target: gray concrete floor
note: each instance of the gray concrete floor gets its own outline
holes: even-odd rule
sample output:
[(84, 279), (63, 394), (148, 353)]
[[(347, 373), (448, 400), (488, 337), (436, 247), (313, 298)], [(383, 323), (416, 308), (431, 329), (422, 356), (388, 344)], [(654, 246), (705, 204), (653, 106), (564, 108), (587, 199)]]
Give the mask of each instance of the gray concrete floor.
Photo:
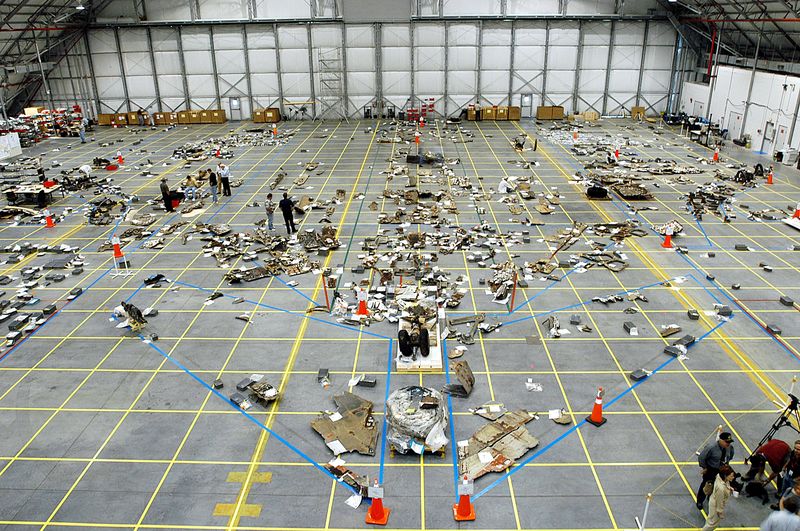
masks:
[[(365, 329), (340, 326), (324, 313), (304, 318), (309, 302), (325, 300), (317, 275), (302, 275), (295, 290), (276, 277), (236, 287), (227, 286), (213, 259), (204, 257), (196, 239), (183, 246), (180, 235), (169, 236), (164, 250), (125, 249), (137, 274), (126, 278), (110, 277), (111, 254), (94, 252), (114, 228), (88, 226), (74, 213), (54, 229), (25, 225), (0, 228), (0, 247), (19, 241), (47, 241), (80, 246), (88, 262), (84, 275), (35, 289), (43, 304), (54, 302), (63, 310), (22, 344), (0, 354), (0, 529), (363, 529), (366, 504), (354, 511), (343, 503), (349, 494), (277, 438), (322, 464), (332, 456), (308, 424), (357, 373), (377, 377), (378, 387), (355, 389), (381, 412), (389, 375), (391, 390), (412, 383), (441, 388), (446, 374), (389, 374), (387, 360), (395, 326), (384, 322)], [(506, 325), (476, 342), (465, 355), (476, 376), (475, 390), (469, 399), (452, 399), (454, 439), (467, 439), (484, 421), (467, 410), (488, 400), (540, 412), (564, 407), (578, 423), (589, 413), (597, 385), (606, 388), (606, 426), (561, 427), (543, 418), (527, 426), (542, 441), (506, 479), (494, 473), (477, 480), (476, 522), (457, 525), (451, 516), (455, 493), (451, 445), (445, 456), (343, 455), (353, 470), (376, 478), (383, 467), (390, 527), (408, 529), (632, 529), (650, 491), (654, 495), (647, 528), (692, 529), (704, 523), (692, 500), (699, 480), (695, 451), (723, 424), (736, 438), (738, 468), (775, 419), (799, 367), (800, 327), (797, 310), (779, 305), (780, 294), (800, 299), (799, 252), (787, 250), (800, 235), (781, 223), (748, 221), (742, 210), (730, 225), (708, 215), (699, 226), (686, 212), (679, 194), (689, 188), (661, 184), (642, 220), (659, 224), (675, 217), (687, 228), (677, 242), (691, 247), (686, 257), (662, 249), (655, 234), (625, 242), (630, 267), (618, 275), (599, 269), (566, 275), (559, 283), (534, 281), (517, 295), (517, 311), (499, 318)], [(344, 265), (344, 281), (353, 280), (362, 237), (376, 234), (378, 213), (366, 207), (387, 188), (401, 188), (381, 175), (394, 145), (373, 143), (372, 122), (280, 124), (299, 131), (286, 147), (238, 149), (232, 162), (233, 174), (246, 180), (230, 199), (190, 220), (224, 222), (241, 232), (263, 217), (261, 203), (279, 166), (288, 170), (287, 185), (300, 173), (299, 162), (321, 161), (326, 172), (309, 178), (307, 194), (326, 200), (342, 188), (348, 198), (332, 216), (345, 246), (321, 260), (330, 266)], [(475, 203), (469, 196), (459, 196), (457, 222), (466, 228), (485, 220), (505, 233), (527, 229), (518, 222), (525, 217), (548, 223), (531, 229), (533, 243), (498, 249), (497, 260), (533, 261), (551, 254), (541, 239), (574, 222), (622, 221), (630, 215), (621, 201), (590, 203), (569, 179), (581, 163), (565, 148), (540, 138), (539, 151), (523, 154), (537, 162), (538, 191), (558, 186), (562, 204), (548, 217), (531, 209), (516, 217), (497, 201)], [(161, 165), (183, 141), (217, 136), (247, 123), (142, 132), (100, 129), (97, 140), (125, 140), (107, 149), (56, 138), (33, 149), (69, 168), (143, 139), (126, 157), (127, 168), (150, 158), (156, 178), (143, 178), (135, 170), (114, 172), (115, 183), (146, 198), (157, 195), (161, 174), (175, 181), (187, 171)], [(527, 175), (509, 141), (522, 128), (536, 137), (534, 122), (468, 123), (475, 141), (460, 144), (427, 136), (424, 147), (462, 160), (455, 170), (489, 190), (505, 175)], [(241, 378), (255, 372), (268, 375), (284, 396), (273, 408), (254, 407), (247, 418), (201, 384), (222, 377), (228, 393)], [(670, 158), (688, 162), (711, 153), (669, 131), (656, 137), (648, 126), (607, 120), (601, 129), (652, 141), (652, 146), (632, 149), (647, 158)], [(458, 253), (440, 256), (439, 266), (468, 279), (469, 294), (454, 313), (503, 312), (478, 283), (490, 274)], [(741, 192), (738, 200), (757, 208), (784, 207), (800, 200), (798, 172), (780, 166), (775, 184)], [(129, 297), (138, 307), (155, 306), (160, 312), (146, 329), (161, 336), (152, 346), (108, 322), (111, 308)], [(674, 321), (701, 340), (683, 361), (665, 356), (658, 327)], [(754, 529), (770, 511), (759, 502), (741, 497), (730, 502), (724, 528)], [(545, 335), (540, 323), (554, 310), (564, 323), (576, 312), (595, 330), (529, 344), (525, 337)], [(591, 298), (643, 287), (650, 302), (636, 302), (637, 315), (623, 314), (624, 304), (601, 306)], [(722, 326), (706, 314), (717, 301), (734, 306), (734, 318)], [(158, 272), (183, 285), (141, 290), (143, 278)], [(627, 374), (636, 368), (659, 371), (633, 390)], [(723, 160), (765, 161), (732, 146), (722, 153)], [(210, 289), (250, 301), (236, 306), (228, 297), (203, 305)], [(782, 345), (764, 332), (754, 320), (782, 327)], [(3, 274), (17, 274), (24, 265), (42, 265), (48, 257), (3, 266)], [(331, 369), (332, 386), (323, 390), (315, 381), (320, 367)], [(54, 211), (92, 199), (73, 195), (57, 202)], [(233, 318), (245, 309), (258, 312), (249, 326)], [(543, 384), (541, 394), (525, 391), (528, 376)], [(64, 308), (66, 294), (78, 285), (85, 292)], [(628, 337), (621, 324), (632, 319), (641, 335)], [(301, 223), (314, 227), (322, 214), (313, 211)], [(686, 308), (700, 309), (700, 321), (688, 321)], [(798, 436), (786, 427), (778, 435), (791, 443)], [(156, 226), (179, 219), (163, 212)], [(733, 251), (735, 243), (748, 243), (753, 251)], [(763, 272), (759, 262), (772, 264), (774, 272)], [(691, 177), (701, 183), (710, 173)]]

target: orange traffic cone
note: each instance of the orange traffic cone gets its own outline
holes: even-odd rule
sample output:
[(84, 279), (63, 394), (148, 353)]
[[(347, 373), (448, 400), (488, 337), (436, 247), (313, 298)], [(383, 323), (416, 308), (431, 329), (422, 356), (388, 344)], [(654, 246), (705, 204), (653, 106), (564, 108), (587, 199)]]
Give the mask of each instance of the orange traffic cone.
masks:
[(794, 213), (792, 216), (792, 218), (796, 219), (800, 219), (800, 204), (799, 202), (796, 206)]
[(717, 146), (714, 151), (713, 158), (713, 162), (719, 162), (719, 149)]
[(598, 387), (598, 390), (593, 408), (591, 415), (586, 418), (587, 422), (588, 422), (598, 427), (602, 426), (607, 420), (602, 415), (602, 401), (604, 392), (602, 387)]
[(273, 126), (272, 132), (273, 136), (273, 137), (277, 137), (278, 131), (277, 126)]
[(665, 232), (665, 236), (664, 240), (661, 245), (664, 248), (672, 248), (671, 239), (673, 232), (672, 227), (668, 225)]
[(771, 167), (767, 175), (767, 180), (766, 184), (768, 185), (772, 185), (773, 183), (773, 173), (774, 173), (772, 168)]
[(415, 132), (415, 142), (416, 144), (420, 144), (420, 136), (421, 136), (419, 132)]
[(367, 512), (365, 520), (366, 524), (381, 525), (386, 525), (391, 511), (383, 506), (382, 500), (383, 496), (383, 488), (379, 487), (376, 479), (373, 487), (368, 487), (368, 493), (372, 500), (370, 507)]
[(459, 502), (453, 505), (453, 509), (454, 519), (457, 521), (474, 521), (476, 517), (474, 506), (470, 501), (470, 497), (473, 491), (473, 486), (471, 481), (465, 475), (462, 483), (458, 486)]
[(220, 158), (221, 156), (221, 151), (218, 147), (215, 152), (215, 156), (216, 158)]
[(425, 124), (424, 117), (420, 117), (419, 122), (420, 128), (424, 128)]
[(619, 148), (615, 148), (614, 155), (616, 160), (619, 160), (619, 156), (620, 156), (619, 152)]
[(52, 216), (49, 210), (44, 210), (46, 228), (51, 228), (55, 227), (55, 224), (53, 220)]
[(578, 133), (577, 131), (573, 131), (573, 140), (577, 140), (578, 138)]
[(121, 242), (119, 238), (115, 236), (112, 239), (113, 253), (113, 257), (117, 260), (125, 257), (121, 249)]

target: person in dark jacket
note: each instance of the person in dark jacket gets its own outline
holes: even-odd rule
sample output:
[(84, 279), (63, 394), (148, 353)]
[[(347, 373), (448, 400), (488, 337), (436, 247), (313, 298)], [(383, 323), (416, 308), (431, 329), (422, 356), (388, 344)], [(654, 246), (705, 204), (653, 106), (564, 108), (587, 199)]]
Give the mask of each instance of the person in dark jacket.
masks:
[(297, 233), (293, 217), (294, 202), (288, 198), (288, 195), (285, 191), (283, 194), (283, 198), (278, 205), (282, 212), (287, 229), (288, 234)]
[(215, 205), (218, 201), (218, 182), (216, 173), (209, 168), (208, 175), (208, 186), (213, 198), (213, 202)]
[(160, 187), (165, 208), (167, 212), (174, 212), (172, 205), (172, 201), (170, 195), (170, 189), (167, 183), (167, 179), (162, 179)]
[(698, 463), (702, 471), (702, 479), (701, 484), (697, 492), (696, 505), (699, 510), (703, 510), (703, 504), (707, 496), (704, 491), (704, 487), (708, 481), (713, 484), (718, 474), (721, 467), (730, 463), (734, 455), (734, 449), (732, 445), (734, 441), (732, 435), (728, 432), (721, 432), (717, 440), (707, 445), (701, 452), (698, 458)]

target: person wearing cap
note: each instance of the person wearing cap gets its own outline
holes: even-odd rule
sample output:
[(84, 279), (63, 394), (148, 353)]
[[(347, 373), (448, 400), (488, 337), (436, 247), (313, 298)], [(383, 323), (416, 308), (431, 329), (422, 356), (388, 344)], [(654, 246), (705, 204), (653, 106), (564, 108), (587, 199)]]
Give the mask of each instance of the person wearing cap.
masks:
[(734, 449), (731, 444), (734, 442), (732, 435), (728, 432), (721, 432), (717, 440), (707, 445), (700, 453), (698, 459), (698, 463), (701, 469), (702, 479), (701, 484), (697, 492), (696, 505), (699, 510), (703, 510), (703, 505), (707, 496), (704, 490), (706, 483), (714, 482), (722, 466), (728, 464), (732, 459), (734, 455)]
[(167, 183), (167, 178), (162, 178), (160, 188), (162, 195), (163, 200), (165, 208), (167, 212), (174, 212), (170, 195), (170, 189)]

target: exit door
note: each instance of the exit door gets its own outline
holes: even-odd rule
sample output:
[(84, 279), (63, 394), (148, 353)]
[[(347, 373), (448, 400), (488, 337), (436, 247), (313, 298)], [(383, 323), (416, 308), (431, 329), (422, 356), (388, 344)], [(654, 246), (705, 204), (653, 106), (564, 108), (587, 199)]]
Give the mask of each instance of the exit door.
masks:
[(241, 102), (239, 97), (229, 97), (229, 109), (230, 119), (233, 121), (239, 121), (242, 119), (241, 108)]
[(695, 100), (693, 104), (693, 116), (703, 117), (705, 116), (704, 111), (704, 103), (699, 101)]
[(776, 139), (774, 145), (774, 150), (779, 150), (783, 149), (787, 141), (788, 130), (786, 126), (780, 125), (777, 128), (777, 132)]
[(743, 117), (741, 113), (734, 112), (730, 112), (728, 119), (727, 127), (729, 135), (729, 139), (737, 139), (741, 138), (742, 132), (741, 128), (742, 126), (742, 121)]
[(533, 116), (532, 106), (533, 100), (532, 94), (529, 93), (525, 94), (521, 94), (520, 97), (521, 117), (525, 118), (529, 118)]

